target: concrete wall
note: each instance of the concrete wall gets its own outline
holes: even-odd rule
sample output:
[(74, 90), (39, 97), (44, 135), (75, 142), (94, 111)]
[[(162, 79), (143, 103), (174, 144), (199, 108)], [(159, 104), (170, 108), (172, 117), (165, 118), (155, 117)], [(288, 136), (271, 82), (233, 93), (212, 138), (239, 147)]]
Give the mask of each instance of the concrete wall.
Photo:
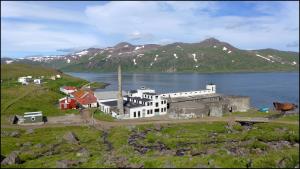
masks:
[(224, 99), (226, 99), (228, 102), (228, 109), (231, 110), (232, 110), (232, 112), (240, 111), (241, 112), (245, 112), (249, 110), (250, 108), (250, 97), (244, 96), (225, 96)]

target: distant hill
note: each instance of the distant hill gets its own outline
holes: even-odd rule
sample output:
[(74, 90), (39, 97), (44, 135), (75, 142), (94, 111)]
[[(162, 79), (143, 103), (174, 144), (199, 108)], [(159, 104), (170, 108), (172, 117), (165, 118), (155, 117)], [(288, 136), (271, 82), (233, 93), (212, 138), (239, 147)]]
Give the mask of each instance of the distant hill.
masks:
[(242, 50), (235, 47), (230, 44), (213, 38), (210, 38), (198, 43), (186, 43), (178, 42), (166, 45), (147, 44), (143, 45), (133, 45), (126, 42), (122, 42), (112, 47), (102, 48), (91, 48), (67, 55), (39, 57), (32, 57), (24, 59), (19, 59), (13, 60), (13, 62), (35, 64), (56, 68), (65, 71), (88, 72), (92, 71), (101, 72), (109, 72), (116, 71), (117, 64), (121, 63), (124, 71), (131, 72), (247, 72), (270, 71), (299, 71), (299, 52), (293, 52), (281, 51), (273, 49), (249, 50)]

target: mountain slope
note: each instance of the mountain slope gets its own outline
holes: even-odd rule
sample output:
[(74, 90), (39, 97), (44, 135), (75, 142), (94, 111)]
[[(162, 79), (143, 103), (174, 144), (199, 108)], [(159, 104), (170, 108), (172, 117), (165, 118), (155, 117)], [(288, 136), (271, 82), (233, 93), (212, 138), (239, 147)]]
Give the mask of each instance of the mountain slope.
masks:
[[(27, 63), (29, 62), (36, 63), (47, 66), (57, 68), (64, 71), (97, 71), (106, 72), (115, 71), (118, 63), (121, 63), (124, 71), (133, 72), (241, 72), (264, 71), (299, 71), (299, 53), (293, 52), (288, 52), (271, 49), (253, 50), (241, 50), (225, 42), (222, 42), (214, 38), (210, 38), (198, 43), (184, 43), (178, 42), (162, 46), (153, 44), (141, 45), (136, 46), (126, 42), (119, 43), (113, 47), (104, 48), (104, 49), (91, 48), (70, 55), (54, 57), (47, 57), (43, 59), (39, 58), (27, 59)], [(16, 62), (25, 62), (25, 60), (19, 60)]]

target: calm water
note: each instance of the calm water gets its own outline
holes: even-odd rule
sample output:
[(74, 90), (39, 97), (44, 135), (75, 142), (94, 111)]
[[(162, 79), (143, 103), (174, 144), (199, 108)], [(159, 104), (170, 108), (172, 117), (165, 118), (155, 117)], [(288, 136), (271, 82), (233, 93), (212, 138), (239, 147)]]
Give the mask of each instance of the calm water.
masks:
[[(135, 73), (131, 74), (127, 73), (123, 73), (123, 90), (137, 89), (143, 86), (155, 89), (157, 93), (171, 92), (188, 91), (203, 89), (205, 89), (205, 85), (211, 82), (216, 84), (217, 92), (219, 93), (231, 95), (242, 95), (251, 97), (251, 105), (255, 107), (266, 107), (264, 106), (272, 107), (272, 101), (288, 102), (292, 102), (299, 105), (299, 73), (279, 73), (231, 73), (221, 74), (223, 73), (209, 74), (183, 73)], [(68, 74), (91, 81), (96, 81), (110, 83), (110, 85), (105, 89), (100, 90), (117, 90), (117, 73), (68, 73)]]

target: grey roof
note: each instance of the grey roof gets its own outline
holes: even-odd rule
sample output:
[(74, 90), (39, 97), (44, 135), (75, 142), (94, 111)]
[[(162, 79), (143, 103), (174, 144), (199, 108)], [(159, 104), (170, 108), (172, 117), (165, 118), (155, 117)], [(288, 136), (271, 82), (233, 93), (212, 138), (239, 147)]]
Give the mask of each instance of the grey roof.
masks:
[(133, 97), (128, 97), (134, 99), (135, 100), (142, 101), (147, 102), (145, 101), (150, 101), (152, 100), (147, 98)]
[(137, 90), (131, 90), (128, 92), (133, 93), (137, 93)]
[(152, 93), (146, 92), (143, 94), (152, 95), (158, 95), (156, 93)]
[[(98, 91), (94, 92), (95, 97), (99, 100), (113, 99), (117, 99), (117, 97), (118, 91)], [(124, 91), (122, 91), (123, 96), (125, 96), (127, 93)]]
[[(134, 103), (127, 101), (123, 100), (123, 103), (124, 107), (132, 108), (136, 107), (140, 107), (144, 106), (144, 105), (136, 103)], [(113, 101), (104, 102), (100, 103), (111, 107), (117, 107), (117, 100)]]

